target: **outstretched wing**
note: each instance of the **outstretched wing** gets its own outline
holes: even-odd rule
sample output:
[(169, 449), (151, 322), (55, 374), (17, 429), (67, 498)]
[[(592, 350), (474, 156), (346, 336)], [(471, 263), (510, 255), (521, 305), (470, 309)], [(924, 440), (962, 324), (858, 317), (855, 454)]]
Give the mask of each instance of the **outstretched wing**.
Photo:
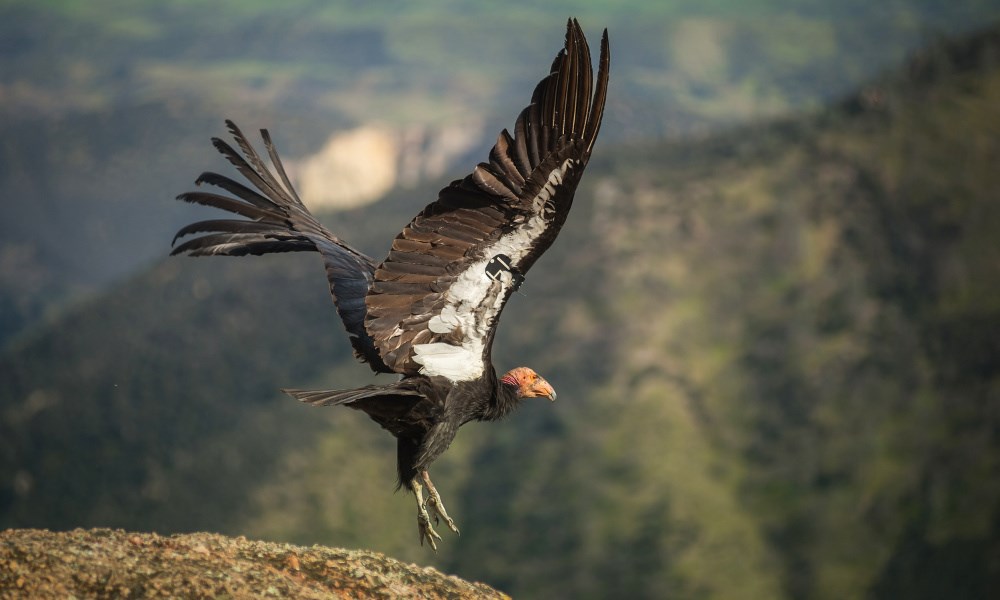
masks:
[(323, 257), (332, 295), (357, 356), (369, 364), (373, 370), (385, 372), (391, 370), (384, 365), (364, 327), (366, 310), (365, 299), (375, 271), (375, 261), (344, 242), (319, 223), (307, 209), (293, 188), (267, 130), (261, 132), (274, 172), (265, 163), (235, 123), (227, 119), (226, 124), (243, 155), (218, 137), (211, 139), (214, 145), (256, 189), (252, 189), (225, 176), (207, 171), (198, 177), (196, 184), (206, 183), (227, 191), (235, 197), (200, 191), (180, 194), (178, 200), (216, 207), (247, 219), (216, 219), (197, 222), (180, 229), (173, 241), (190, 234), (202, 234), (175, 247), (171, 254), (187, 254), (191, 256), (220, 255), (236, 256), (295, 251), (318, 251)]
[(513, 134), (502, 130), (487, 162), (480, 163), (469, 176), (448, 186), (395, 239), (388, 257), (377, 267), (367, 300), (366, 328), (385, 364), (401, 374), (441, 375), (453, 381), (473, 380), (484, 374), (497, 320), (506, 302), (537, 258), (551, 245), (571, 208), (574, 192), (587, 163), (600, 128), (608, 81), (609, 55), (607, 31), (603, 34), (598, 74), (594, 85), (589, 47), (577, 21), (569, 20), (564, 48), (555, 58), (550, 73), (536, 87), (530, 105), (519, 114)]

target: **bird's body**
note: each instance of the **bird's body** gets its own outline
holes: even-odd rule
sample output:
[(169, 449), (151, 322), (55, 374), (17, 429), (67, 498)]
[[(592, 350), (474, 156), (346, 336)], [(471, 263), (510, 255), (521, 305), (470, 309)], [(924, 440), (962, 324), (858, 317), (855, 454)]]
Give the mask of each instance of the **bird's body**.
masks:
[(556, 397), (553, 388), (530, 369), (520, 366), (498, 377), (490, 356), (499, 315), (538, 257), (551, 245), (567, 217), (575, 192), (599, 131), (608, 80), (608, 42), (605, 30), (595, 87), (588, 46), (577, 22), (569, 21), (565, 45), (516, 122), (514, 136), (503, 130), (487, 161), (478, 165), (470, 175), (449, 185), (394, 238), (388, 256), (380, 264), (347, 244), (320, 224), (299, 199), (286, 174), (268, 133), (261, 131), (275, 174), (268, 168), (237, 126), (226, 121), (243, 155), (222, 140), (212, 139), (215, 146), (256, 189), (250, 188), (216, 173), (204, 173), (195, 181), (220, 187), (238, 198), (203, 192), (182, 193), (179, 199), (220, 208), (248, 218), (196, 222), (180, 230), (175, 239), (192, 233), (203, 233), (175, 248), (173, 254), (206, 255), (239, 255), (294, 251), (317, 251), (323, 256), (332, 295), (357, 357), (377, 373), (397, 373), (399, 381), (347, 390), (314, 391), (284, 390), (304, 402), (315, 405), (342, 405), (363, 411), (398, 439), (397, 464), (400, 484), (416, 493), (421, 541), (439, 539), (429, 520), (441, 518), (456, 532), (426, 469), (450, 445), (458, 429), (466, 422), (498, 420), (513, 411), (524, 397)]

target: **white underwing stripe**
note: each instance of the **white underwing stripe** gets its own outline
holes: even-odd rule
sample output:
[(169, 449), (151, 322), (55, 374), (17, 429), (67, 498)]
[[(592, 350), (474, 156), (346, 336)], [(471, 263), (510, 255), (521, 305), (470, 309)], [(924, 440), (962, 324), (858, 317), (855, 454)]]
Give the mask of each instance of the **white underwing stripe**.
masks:
[(513, 263), (511, 267), (516, 268), (549, 226), (551, 221), (547, 218), (555, 209), (552, 198), (568, 171), (579, 163), (573, 159), (566, 159), (558, 169), (551, 172), (545, 184), (532, 201), (531, 216), (491, 246), (483, 249), (484, 258), (468, 266), (450, 287), (445, 296), (447, 303), (440, 313), (429, 320), (428, 327), (433, 333), (446, 334), (461, 328), (464, 338), (461, 345), (438, 342), (413, 345), (413, 360), (421, 365), (420, 374), (442, 376), (454, 382), (474, 380), (482, 376), (485, 370), (483, 354), (490, 326), (502, 308), (507, 289), (514, 283), (510, 271), (501, 272), (497, 281), (486, 276), (485, 267), (492, 257), (501, 254), (509, 256)]

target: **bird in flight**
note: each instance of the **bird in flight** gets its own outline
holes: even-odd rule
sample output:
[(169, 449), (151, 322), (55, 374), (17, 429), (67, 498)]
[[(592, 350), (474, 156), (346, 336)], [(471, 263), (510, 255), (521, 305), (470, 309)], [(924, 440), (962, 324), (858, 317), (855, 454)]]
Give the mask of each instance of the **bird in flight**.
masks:
[[(322, 255), (332, 296), (357, 357), (377, 373), (393, 373), (402, 377), (392, 383), (342, 390), (310, 391), (291, 389), (283, 391), (304, 402), (318, 406), (342, 405), (362, 411), (397, 438), (398, 483), (416, 495), (419, 538), (436, 550), (439, 537), (431, 521), (459, 533), (428, 473), (429, 465), (448, 448), (460, 427), (467, 422), (500, 420), (527, 398), (557, 398), (553, 387), (529, 367), (517, 367), (499, 374), (492, 365), (491, 350), (500, 313), (539, 256), (549, 248), (565, 221), (600, 128), (608, 85), (609, 53), (607, 30), (603, 32), (597, 75), (593, 74), (589, 47), (577, 20), (567, 22), (566, 42), (515, 123), (513, 134), (503, 129), (488, 156), (469, 175), (446, 186), (393, 240), (387, 257), (379, 262), (362, 253), (321, 225), (306, 208), (291, 184), (267, 130), (260, 132), (271, 163), (270, 169), (233, 121), (226, 123), (241, 152), (217, 137), (211, 142), (253, 187), (209, 171), (197, 177), (196, 184), (211, 185), (230, 194), (197, 191), (181, 194), (177, 199), (218, 208), (244, 218), (199, 221), (177, 231), (172, 254), (237, 256), (312, 250)], [(177, 246), (178, 238), (200, 233)]]

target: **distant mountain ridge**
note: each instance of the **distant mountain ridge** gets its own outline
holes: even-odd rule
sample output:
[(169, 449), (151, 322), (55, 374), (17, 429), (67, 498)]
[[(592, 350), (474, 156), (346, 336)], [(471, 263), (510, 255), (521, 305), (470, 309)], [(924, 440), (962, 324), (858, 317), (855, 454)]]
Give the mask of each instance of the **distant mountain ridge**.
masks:
[(625, 3), (476, 5), (456, 10), (448, 3), (393, 4), (359, 8), (353, 1), (223, 2), (136, 5), (115, 0), (76, 4), (14, 0), (0, 5), (0, 177), (0, 197), (6, 200), (0, 227), (0, 347), (49, 323), (61, 312), (154, 261), (162, 252), (157, 240), (191, 217), (166, 201), (211, 163), (206, 138), (220, 133), (223, 118), (233, 118), (248, 130), (268, 126), (288, 157), (313, 155), (334, 132), (381, 124), (401, 136), (425, 126), (431, 137), (471, 118), (484, 120), (483, 132), (509, 125), (537, 77), (537, 60), (550, 54), (564, 18), (576, 15), (587, 28), (609, 27), (616, 34), (615, 61), (620, 64), (603, 139), (609, 144), (718, 131), (721, 127), (814, 107), (839, 96), (904, 55), (931, 34), (961, 32), (998, 15), (988, 0), (962, 0), (945, 6), (899, 3), (884, 8), (862, 3), (806, 3), (795, 9), (784, 2), (651, 4), (634, 0)]

